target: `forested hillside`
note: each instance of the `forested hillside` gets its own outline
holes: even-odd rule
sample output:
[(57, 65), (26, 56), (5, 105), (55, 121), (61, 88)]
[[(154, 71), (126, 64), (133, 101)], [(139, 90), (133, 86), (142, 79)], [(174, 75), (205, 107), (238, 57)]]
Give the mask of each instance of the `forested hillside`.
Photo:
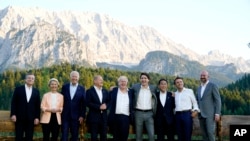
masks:
[(228, 85), (226, 88), (220, 89), (221, 94), (223, 95), (223, 99), (224, 103), (223, 104), (223, 113), (226, 114), (233, 114), (246, 115), (250, 115), (250, 74), (245, 74), (242, 78), (233, 83)]
[[(35, 87), (39, 89), (42, 97), (43, 94), (48, 91), (48, 80), (53, 77), (58, 79), (61, 85), (65, 83), (69, 82), (69, 75), (72, 70), (77, 70), (80, 74), (80, 78), (79, 83), (87, 89), (93, 85), (93, 77), (98, 74), (103, 76), (104, 80), (104, 88), (108, 89), (112, 86), (116, 86), (117, 78), (122, 75), (126, 75), (129, 79), (129, 85), (139, 82), (139, 76), (141, 72), (134, 72), (114, 70), (110, 69), (96, 68), (87, 68), (76, 65), (72, 65), (65, 63), (66, 64), (56, 65), (46, 68), (27, 70), (13, 71), (9, 70), (4, 72), (0, 74), (0, 110), (10, 110), (10, 103), (13, 92), (16, 86), (24, 84), (24, 80), (26, 72), (31, 72), (35, 74), (36, 78), (35, 83)], [(220, 91), (222, 98), (222, 104), (223, 102), (222, 110), (222, 114), (226, 114), (237, 115), (235, 114), (243, 115), (250, 114), (250, 91), (247, 85), (248, 89), (240, 89), (234, 85), (239, 84), (240, 86), (242, 80), (241, 79), (235, 83), (230, 85), (226, 88), (221, 88)], [(173, 80), (176, 76), (170, 76), (153, 73), (150, 73), (151, 80), (150, 81), (151, 84), (156, 84), (160, 78), (167, 78), (169, 82), (169, 91), (175, 91), (175, 87), (173, 85)], [(198, 80), (188, 78), (184, 78), (185, 87), (193, 89), (195, 93), (199, 84)], [(247, 77), (249, 81), (249, 75), (245, 75), (242, 79)], [(245, 85), (241, 85), (245, 87)]]

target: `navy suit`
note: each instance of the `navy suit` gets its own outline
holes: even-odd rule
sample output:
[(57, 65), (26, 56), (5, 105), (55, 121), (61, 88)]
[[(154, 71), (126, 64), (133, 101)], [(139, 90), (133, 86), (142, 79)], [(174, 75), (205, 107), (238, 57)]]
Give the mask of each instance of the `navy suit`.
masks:
[(79, 118), (81, 117), (85, 118), (86, 109), (85, 96), (85, 89), (83, 86), (79, 85), (77, 86), (76, 91), (74, 95), (73, 99), (71, 99), (70, 92), (70, 83), (66, 84), (62, 87), (62, 92), (61, 92), (64, 97), (64, 104), (62, 114), (62, 141), (68, 141), (68, 136), (69, 130), (70, 128), (71, 136), (71, 141), (76, 141), (78, 140), (80, 121), (79, 123)]
[(34, 129), (34, 119), (39, 119), (40, 117), (40, 95), (38, 90), (34, 88), (32, 88), (32, 93), (29, 102), (27, 102), (25, 87), (25, 85), (18, 87), (14, 90), (14, 92), (11, 103), (11, 114), (10, 116), (16, 115), (15, 131), (16, 133), (16, 141), (22, 141), (24, 132), (25, 132), (26, 139), (24, 140), (28, 141), (32, 141)]
[(174, 115), (175, 101), (174, 97), (173, 97), (171, 92), (167, 92), (166, 94), (166, 98), (165, 105), (163, 106), (160, 100), (160, 92), (158, 92), (156, 93), (157, 101), (157, 108), (155, 118), (156, 129), (157, 135), (157, 141), (164, 141), (164, 136), (166, 132), (168, 141), (173, 141), (174, 139)]
[(108, 92), (106, 89), (102, 89), (102, 102), (100, 101), (96, 91), (94, 87), (92, 87), (86, 91), (86, 100), (89, 111), (87, 117), (87, 121), (86, 121), (90, 129), (91, 137), (91, 141), (96, 141), (98, 133), (100, 133), (100, 140), (102, 141), (106, 141), (107, 139), (107, 110), (100, 110), (100, 106), (105, 103), (107, 106), (108, 107), (110, 97)]
[(128, 89), (129, 107), (129, 115), (120, 114), (116, 114), (116, 109), (117, 101), (118, 89), (116, 86), (110, 93), (111, 100), (110, 101), (110, 111), (108, 117), (108, 119), (109, 131), (110, 129), (113, 135), (114, 141), (127, 141), (129, 132), (129, 125), (133, 123), (134, 110), (133, 109), (133, 93), (131, 89)]

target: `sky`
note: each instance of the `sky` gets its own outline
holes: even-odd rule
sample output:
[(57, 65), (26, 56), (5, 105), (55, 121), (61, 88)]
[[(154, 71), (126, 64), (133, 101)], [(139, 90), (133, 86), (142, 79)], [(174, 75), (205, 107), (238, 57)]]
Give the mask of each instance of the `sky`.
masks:
[(39, 7), (55, 11), (70, 10), (88, 12), (94, 12), (108, 15), (113, 18), (130, 26), (138, 26), (143, 25), (152, 27), (165, 36), (177, 43), (185, 46), (200, 54), (206, 54), (212, 50), (219, 50), (221, 53), (230, 55), (234, 57), (242, 57), (245, 59), (250, 59), (250, 46), (247, 45), (250, 43), (250, 0), (0, 0), (0, 9), (6, 8), (8, 6)]

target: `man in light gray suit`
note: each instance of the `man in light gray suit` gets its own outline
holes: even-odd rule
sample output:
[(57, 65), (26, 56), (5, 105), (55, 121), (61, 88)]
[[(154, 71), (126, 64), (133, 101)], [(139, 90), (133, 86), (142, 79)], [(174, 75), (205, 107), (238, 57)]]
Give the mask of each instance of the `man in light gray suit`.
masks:
[(136, 141), (142, 141), (143, 139), (143, 125), (145, 124), (146, 129), (148, 134), (148, 140), (150, 141), (154, 141), (154, 119), (153, 117), (156, 112), (157, 105), (157, 101), (155, 93), (156, 91), (156, 86), (152, 85), (149, 85), (150, 76), (146, 73), (141, 73), (140, 78), (140, 82), (142, 83), (134, 84), (131, 88), (134, 93), (134, 101), (135, 115), (134, 113), (135, 119), (136, 139)]
[(200, 78), (201, 84), (198, 88), (197, 93), (197, 98), (200, 111), (199, 115), (200, 127), (202, 132), (203, 140), (204, 141), (215, 141), (215, 129), (216, 121), (217, 123), (220, 119), (221, 109), (221, 99), (218, 88), (215, 84), (209, 81), (209, 76), (208, 72), (204, 70), (204, 71), (201, 72)]

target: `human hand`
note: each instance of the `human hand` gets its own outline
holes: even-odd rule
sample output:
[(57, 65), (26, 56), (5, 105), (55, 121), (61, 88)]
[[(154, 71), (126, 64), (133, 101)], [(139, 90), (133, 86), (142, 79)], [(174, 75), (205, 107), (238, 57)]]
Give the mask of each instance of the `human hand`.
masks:
[(220, 115), (218, 114), (215, 115), (215, 120), (216, 122), (220, 121)]
[(173, 91), (172, 93), (172, 97), (175, 97), (175, 93)]
[(57, 111), (57, 109), (53, 108), (49, 111), (51, 111), (51, 113), (56, 113)]
[(79, 123), (82, 124), (84, 120), (84, 118), (83, 117), (79, 117)]
[(197, 117), (198, 113), (197, 111), (192, 111), (192, 115), (191, 113), (192, 118), (193, 118)]
[(37, 117), (34, 121), (34, 125), (38, 125), (39, 123), (39, 119)]
[(12, 115), (11, 118), (12, 121), (15, 122), (16, 122), (16, 116), (14, 115)]
[(50, 111), (53, 113), (60, 112), (62, 111), (60, 109), (52, 108)]
[(107, 108), (106, 104), (105, 103), (101, 105), (100, 108), (102, 110), (106, 110)]

